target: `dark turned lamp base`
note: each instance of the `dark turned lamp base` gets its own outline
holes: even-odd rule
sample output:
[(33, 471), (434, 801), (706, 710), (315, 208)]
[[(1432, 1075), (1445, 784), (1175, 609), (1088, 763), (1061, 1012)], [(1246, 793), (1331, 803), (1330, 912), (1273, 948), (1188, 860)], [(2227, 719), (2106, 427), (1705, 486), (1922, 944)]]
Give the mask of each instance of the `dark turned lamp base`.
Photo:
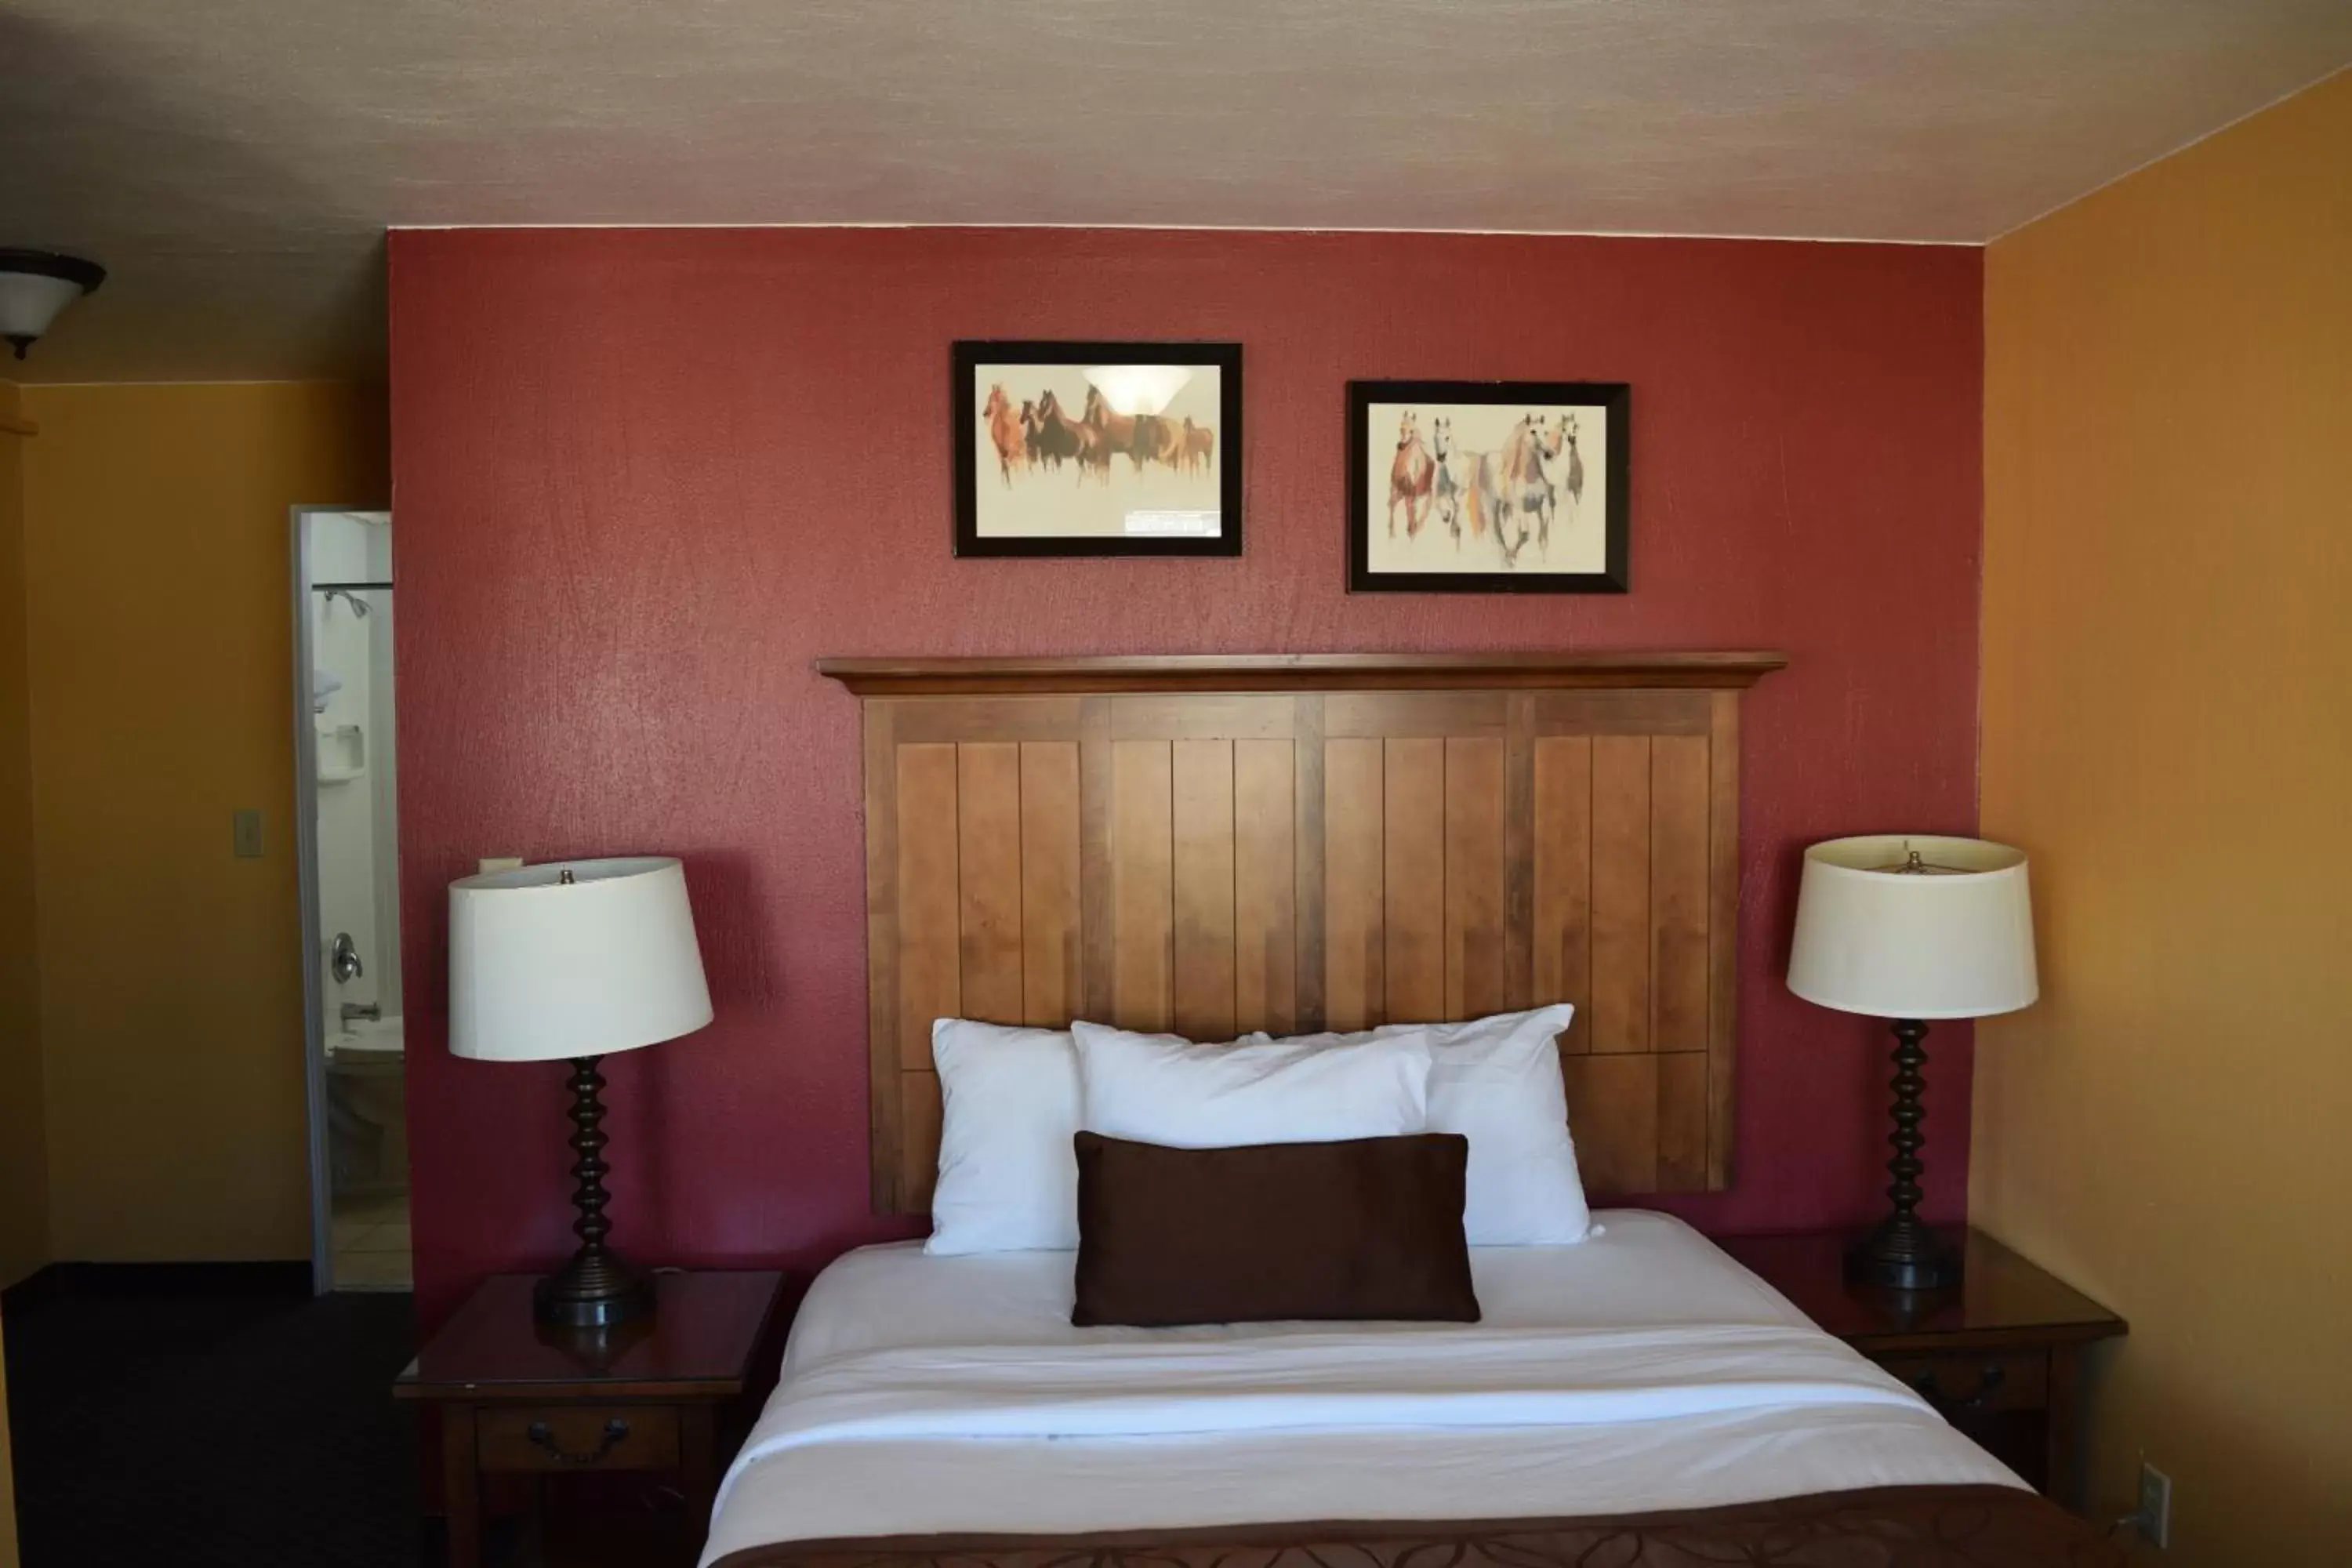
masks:
[(595, 1058), (574, 1058), (569, 1084), (574, 1097), (569, 1114), (577, 1130), (568, 1142), (576, 1152), (574, 1204), (579, 1215), (572, 1227), (583, 1244), (562, 1269), (538, 1281), (533, 1292), (535, 1320), (542, 1325), (570, 1328), (605, 1328), (652, 1316), (656, 1300), (653, 1280), (604, 1244), (611, 1226), (603, 1212), (610, 1199), (602, 1181), (610, 1169), (600, 1154), (609, 1140), (601, 1131), (603, 1079)]
[(1892, 1217), (1849, 1248), (1845, 1256), (1845, 1273), (1850, 1281), (1901, 1291), (1939, 1290), (1959, 1285), (1963, 1277), (1963, 1255), (1927, 1226), (1914, 1219), (1906, 1223)]
[(607, 1328), (650, 1315), (655, 1304), (654, 1279), (609, 1249), (593, 1258), (582, 1250), (558, 1273), (540, 1279), (533, 1289), (534, 1317), (541, 1324), (576, 1328)]
[(1888, 1217), (1846, 1252), (1846, 1278), (1857, 1283), (1907, 1292), (1956, 1288), (1963, 1279), (1963, 1257), (1915, 1213), (1922, 1194), (1916, 1180), (1925, 1169), (1917, 1154), (1925, 1141), (1918, 1130), (1924, 1116), (1923, 1103), (1926, 1023), (1900, 1019), (1890, 1026), (1895, 1037), (1890, 1115), (1895, 1128), (1888, 1140), (1895, 1152), (1887, 1168), (1894, 1179), (1886, 1193), (1893, 1206)]

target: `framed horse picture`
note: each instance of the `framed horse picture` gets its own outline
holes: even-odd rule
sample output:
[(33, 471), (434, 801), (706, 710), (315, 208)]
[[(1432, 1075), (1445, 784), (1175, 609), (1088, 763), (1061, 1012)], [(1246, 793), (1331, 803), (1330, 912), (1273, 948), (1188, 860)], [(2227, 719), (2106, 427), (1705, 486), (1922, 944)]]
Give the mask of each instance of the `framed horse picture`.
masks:
[(956, 495), (955, 552), (959, 556), (1234, 556), (1242, 553), (1241, 347), (1234, 342), (957, 342), (953, 348), (952, 402)]
[(1349, 385), (1350, 518), (1349, 586), (1351, 592), (1621, 593), (1628, 591), (1630, 387), (1622, 383), (1352, 382)]

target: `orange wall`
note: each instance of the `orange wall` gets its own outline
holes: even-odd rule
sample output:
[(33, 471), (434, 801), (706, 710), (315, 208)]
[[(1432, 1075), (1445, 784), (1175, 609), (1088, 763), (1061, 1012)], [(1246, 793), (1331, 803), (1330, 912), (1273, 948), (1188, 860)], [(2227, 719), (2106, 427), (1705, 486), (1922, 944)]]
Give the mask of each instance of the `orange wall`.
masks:
[(0, 1289), (32, 1270), (47, 1258), (46, 1163), (37, 1011), (31, 800), (30, 723), (26, 647), (23, 487), (24, 451), (28, 443), (17, 387), (0, 381)]
[[(294, 856), (289, 507), (298, 503), (380, 505), (388, 494), (382, 399), (339, 384), (26, 386), (21, 399), (40, 434), (21, 443), (48, 1232), (50, 1256), (80, 1261), (301, 1258), (309, 1255), (300, 938)], [(232, 858), (232, 816), (241, 806), (265, 812), (265, 858)]]
[(1976, 1221), (2126, 1314), (2133, 1327), (2097, 1386), (2091, 1449), (2099, 1501), (2128, 1506), (2141, 1454), (2174, 1477), (2175, 1563), (2340, 1563), (2352, 1539), (2352, 1357), (2343, 1346), (2347, 1189), (2352, 1189), (2352, 840), (2344, 816), (2352, 800), (2352, 74), (2346, 74), (1996, 243), (1988, 255), (1981, 796), (1983, 831), (2031, 852), (2040, 902), (2045, 997), (2036, 1008), (1979, 1029), (1971, 1205)]
[[(37, 1028), (30, 813), (29, 697), (26, 666), (22, 456), (21, 408), (16, 386), (0, 382), (0, 1288), (5, 1288), (46, 1258), (46, 1182)], [(0, 1366), (0, 1568), (15, 1568), (17, 1562), (5, 1368)]]

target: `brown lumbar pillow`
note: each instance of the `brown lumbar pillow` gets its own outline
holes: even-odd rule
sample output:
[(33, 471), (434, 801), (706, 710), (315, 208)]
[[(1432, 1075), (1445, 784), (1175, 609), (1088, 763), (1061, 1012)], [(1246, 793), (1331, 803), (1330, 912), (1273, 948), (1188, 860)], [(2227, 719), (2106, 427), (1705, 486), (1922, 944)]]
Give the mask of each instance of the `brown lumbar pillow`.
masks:
[(1463, 1135), (1433, 1133), (1318, 1142), (1182, 1150), (1080, 1131), (1076, 1134), (1079, 1230), (1073, 1324), (1155, 1327), (1279, 1320), (1478, 1321), (1463, 1221), (1468, 1143)]

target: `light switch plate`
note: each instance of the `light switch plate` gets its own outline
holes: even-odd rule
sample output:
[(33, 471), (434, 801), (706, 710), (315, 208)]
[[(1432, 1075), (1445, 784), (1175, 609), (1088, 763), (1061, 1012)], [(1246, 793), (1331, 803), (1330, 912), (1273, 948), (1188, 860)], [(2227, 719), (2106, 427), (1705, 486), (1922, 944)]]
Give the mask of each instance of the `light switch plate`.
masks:
[(257, 809), (240, 809), (235, 812), (233, 819), (233, 852), (236, 858), (260, 858), (264, 854), (262, 813)]
[(522, 868), (526, 864), (522, 857), (486, 857), (478, 860), (478, 873), (484, 875)]
[(2144, 1461), (2141, 1468), (2138, 1508), (2136, 1521), (2139, 1532), (2158, 1549), (2168, 1549), (2169, 1514), (2172, 1484), (2168, 1475)]

